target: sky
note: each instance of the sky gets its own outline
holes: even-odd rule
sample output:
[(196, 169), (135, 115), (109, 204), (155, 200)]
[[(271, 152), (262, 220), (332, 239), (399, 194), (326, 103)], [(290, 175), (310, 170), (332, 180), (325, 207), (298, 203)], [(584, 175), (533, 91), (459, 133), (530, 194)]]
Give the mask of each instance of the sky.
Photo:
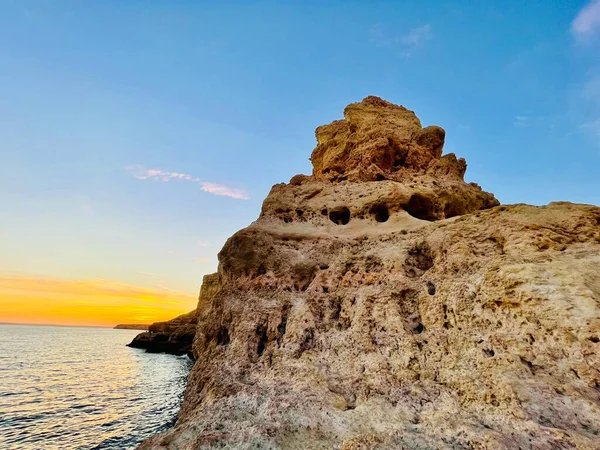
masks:
[(374, 94), (415, 111), (424, 125), (437, 124), (447, 129), (445, 151), (467, 158), (467, 181), (475, 181), (504, 203), (545, 204), (556, 199), (600, 205), (600, 0), (558, 2), (505, 0), (493, 2), (439, 1), (155, 1), (0, 0), (0, 322), (112, 325), (121, 322), (148, 323), (193, 310), (202, 276), (217, 269), (217, 254), (227, 238), (256, 219), (271, 186), (312, 170), (308, 158), (315, 145), (314, 128), (342, 117), (343, 106)]

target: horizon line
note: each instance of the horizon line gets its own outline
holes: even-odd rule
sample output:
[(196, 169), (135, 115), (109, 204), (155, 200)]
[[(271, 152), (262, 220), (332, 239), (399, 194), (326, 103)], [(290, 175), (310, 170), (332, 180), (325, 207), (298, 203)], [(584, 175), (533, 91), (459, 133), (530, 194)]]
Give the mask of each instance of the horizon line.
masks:
[(138, 324), (128, 323), (119, 323), (112, 326), (108, 325), (89, 325), (65, 324), (41, 323), (14, 322), (8, 322), (0, 321), (0, 325), (30, 326), (60, 327), (81, 328), (101, 328), (114, 329), (118, 325), (143, 325), (148, 326), (151, 324), (142, 323)]

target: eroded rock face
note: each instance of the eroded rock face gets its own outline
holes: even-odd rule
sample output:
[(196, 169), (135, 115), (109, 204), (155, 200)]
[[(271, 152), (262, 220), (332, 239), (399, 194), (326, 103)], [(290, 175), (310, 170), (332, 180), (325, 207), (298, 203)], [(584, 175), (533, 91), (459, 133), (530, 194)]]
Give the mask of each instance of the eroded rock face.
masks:
[(414, 112), (376, 97), (371, 96), (358, 103), (347, 106), (344, 112), (344, 119), (316, 129), (317, 146), (311, 156), (314, 178), (336, 182), (347, 180), (357, 182), (391, 180), (402, 183), (404, 199), (398, 198), (396, 203), (403, 201), (402, 206), (418, 218), (429, 220), (447, 218), (499, 205), (493, 195), (482, 191), (478, 184), (465, 184), (463, 179), (467, 166), (463, 158), (457, 159), (453, 153), (442, 156), (445, 134), (442, 128), (435, 126), (423, 127)]
[[(313, 153), (314, 175), (294, 177), (289, 184), (274, 185), (256, 222), (232, 236), (220, 252), (218, 273), (204, 279), (193, 351), (197, 361), (191, 374), (179, 420), (174, 428), (143, 443), (141, 449), (253, 448), (292, 449), (429, 449), (600, 448), (600, 207), (556, 202), (542, 208), (524, 205), (503, 206), (476, 186), (463, 183), (465, 163), (451, 155), (440, 157), (444, 131), (436, 127), (422, 128), (414, 113), (371, 97), (346, 109), (345, 120), (317, 129), (318, 146)], [(388, 155), (406, 149), (400, 166)], [(383, 172), (384, 179), (376, 182), (368, 173)], [(389, 136), (394, 144), (383, 144), (382, 138)]]

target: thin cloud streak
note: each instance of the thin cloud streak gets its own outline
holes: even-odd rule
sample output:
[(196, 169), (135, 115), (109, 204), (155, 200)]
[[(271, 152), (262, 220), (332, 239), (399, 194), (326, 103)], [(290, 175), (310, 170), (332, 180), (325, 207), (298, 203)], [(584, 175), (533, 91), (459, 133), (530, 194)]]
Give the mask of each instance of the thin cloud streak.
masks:
[(239, 189), (233, 188), (217, 183), (206, 181), (188, 174), (183, 173), (166, 171), (158, 169), (147, 169), (143, 166), (139, 165), (132, 165), (124, 167), (136, 178), (143, 180), (150, 180), (166, 182), (173, 180), (194, 182), (200, 185), (201, 190), (210, 194), (245, 200), (249, 198), (245, 191)]
[(513, 125), (517, 127), (525, 128), (530, 127), (542, 127), (550, 129), (554, 129), (556, 126), (556, 118), (548, 116), (536, 116), (522, 115), (518, 115), (514, 117)]
[(571, 31), (578, 40), (582, 41), (590, 38), (600, 32), (600, 0), (592, 0), (581, 10), (571, 24)]
[(410, 29), (409, 33), (401, 37), (401, 42), (405, 45), (412, 48), (419, 47), (423, 45), (428, 40), (432, 39), (433, 35), (430, 24), (426, 24), (422, 26), (411, 30)]

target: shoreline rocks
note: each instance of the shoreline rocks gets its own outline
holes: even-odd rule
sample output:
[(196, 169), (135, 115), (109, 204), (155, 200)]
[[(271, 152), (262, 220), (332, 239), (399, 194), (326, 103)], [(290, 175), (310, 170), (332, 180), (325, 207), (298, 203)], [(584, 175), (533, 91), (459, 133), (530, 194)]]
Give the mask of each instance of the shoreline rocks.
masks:
[(118, 329), (137, 330), (148, 330), (149, 325), (147, 324), (118, 324), (112, 329)]
[[(134, 348), (144, 349), (149, 353), (165, 353), (177, 355), (177, 356), (186, 355), (193, 359), (192, 345), (196, 332), (198, 320), (197, 314), (197, 310), (195, 310), (177, 317), (168, 321), (154, 323), (148, 326), (148, 331), (138, 334), (127, 346)], [(208, 303), (218, 292), (219, 287), (217, 274), (211, 274), (204, 277), (199, 296), (199, 306)]]
[(148, 327), (148, 331), (138, 334), (127, 346), (134, 348), (144, 349), (149, 353), (166, 353), (180, 356), (185, 355), (192, 356), (191, 349), (197, 326), (196, 311), (194, 310), (189, 313), (179, 316), (169, 321), (153, 323)]

